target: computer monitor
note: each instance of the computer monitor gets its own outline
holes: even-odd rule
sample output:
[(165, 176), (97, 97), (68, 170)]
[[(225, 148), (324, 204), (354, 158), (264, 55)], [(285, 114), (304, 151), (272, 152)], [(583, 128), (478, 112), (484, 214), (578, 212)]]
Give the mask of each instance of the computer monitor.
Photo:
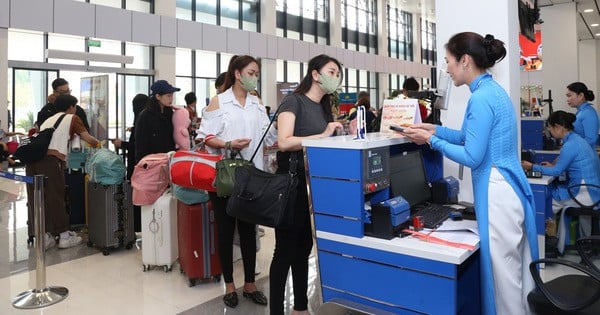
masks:
[(426, 179), (424, 164), (420, 150), (399, 153), (390, 157), (390, 189), (392, 197), (401, 196), (408, 201), (411, 207), (430, 200), (431, 198), (431, 189)]

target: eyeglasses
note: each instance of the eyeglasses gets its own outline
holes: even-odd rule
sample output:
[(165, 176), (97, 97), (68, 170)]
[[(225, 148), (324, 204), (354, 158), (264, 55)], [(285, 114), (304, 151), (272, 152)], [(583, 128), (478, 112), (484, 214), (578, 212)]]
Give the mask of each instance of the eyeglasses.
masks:
[(61, 95), (67, 94), (71, 94), (71, 91), (73, 90), (69, 89), (67, 90), (56, 90), (57, 93)]

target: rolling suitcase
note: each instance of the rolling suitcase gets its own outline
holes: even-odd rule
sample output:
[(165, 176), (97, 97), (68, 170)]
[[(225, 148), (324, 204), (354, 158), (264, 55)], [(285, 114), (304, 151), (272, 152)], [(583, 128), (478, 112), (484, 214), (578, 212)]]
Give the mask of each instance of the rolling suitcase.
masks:
[(87, 245), (91, 247), (94, 245), (101, 247), (104, 255), (109, 255), (109, 249), (123, 246), (127, 249), (131, 249), (135, 241), (135, 235), (133, 225), (133, 206), (127, 207), (126, 193), (123, 184), (105, 185), (90, 182), (88, 185), (88, 199), (89, 203), (88, 220), (88, 230), (89, 236)]
[(86, 205), (85, 200), (85, 186), (86, 174), (81, 170), (66, 169), (65, 172), (66, 196), (66, 206), (70, 216), (70, 223), (72, 230), (76, 227), (84, 226), (86, 224), (85, 209)]
[(178, 199), (177, 204), (178, 239), (180, 271), (186, 275), (189, 281), (190, 288), (195, 285), (197, 280), (209, 280), (220, 281), (222, 271), (217, 252), (217, 237), (216, 224), (212, 207), (210, 201), (203, 203), (188, 205)]
[(172, 271), (172, 264), (178, 259), (177, 236), (177, 208), (176, 200), (172, 195), (169, 189), (151, 205), (143, 205), (141, 209), (142, 218), (141, 222), (142, 226), (142, 251), (143, 271), (149, 270), (151, 266), (163, 266), (165, 272)]

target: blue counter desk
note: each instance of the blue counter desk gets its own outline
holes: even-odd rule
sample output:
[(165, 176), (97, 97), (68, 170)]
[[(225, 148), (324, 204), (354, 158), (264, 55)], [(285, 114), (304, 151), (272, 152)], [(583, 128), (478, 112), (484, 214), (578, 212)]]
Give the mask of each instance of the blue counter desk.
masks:
[(545, 175), (541, 178), (528, 178), (528, 181), (531, 187), (534, 196), (536, 215), (536, 228), (538, 237), (539, 257), (544, 259), (545, 255), (545, 222), (547, 218), (553, 218), (552, 205), (552, 196), (549, 185), (556, 179), (552, 176)]
[[(385, 178), (387, 158), (386, 153), (401, 151), (402, 145), (408, 141), (402, 137), (392, 137), (377, 133), (367, 134), (367, 141), (354, 141), (351, 136), (330, 137), (325, 139), (304, 140), (310, 195), (316, 232), (318, 260), (324, 302), (338, 297), (398, 314), (480, 314), (480, 284), (478, 243), (470, 250), (426, 242), (410, 237), (385, 240), (364, 235), (365, 209), (367, 203), (390, 199), (389, 183)], [(373, 156), (382, 157), (375, 160), (368, 160)]]

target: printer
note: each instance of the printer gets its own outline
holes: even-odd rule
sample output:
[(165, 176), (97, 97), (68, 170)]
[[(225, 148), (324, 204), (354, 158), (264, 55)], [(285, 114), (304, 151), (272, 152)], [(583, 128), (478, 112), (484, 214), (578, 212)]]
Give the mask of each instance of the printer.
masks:
[(371, 205), (370, 223), (365, 223), (365, 234), (374, 237), (386, 239), (391, 239), (398, 235), (403, 228), (407, 228), (410, 215), (410, 205), (403, 197), (398, 196), (393, 198), (380, 202)]
[(459, 186), (459, 182), (455, 177), (449, 176), (442, 179), (432, 182), (432, 202), (439, 204), (454, 204), (458, 202)]

